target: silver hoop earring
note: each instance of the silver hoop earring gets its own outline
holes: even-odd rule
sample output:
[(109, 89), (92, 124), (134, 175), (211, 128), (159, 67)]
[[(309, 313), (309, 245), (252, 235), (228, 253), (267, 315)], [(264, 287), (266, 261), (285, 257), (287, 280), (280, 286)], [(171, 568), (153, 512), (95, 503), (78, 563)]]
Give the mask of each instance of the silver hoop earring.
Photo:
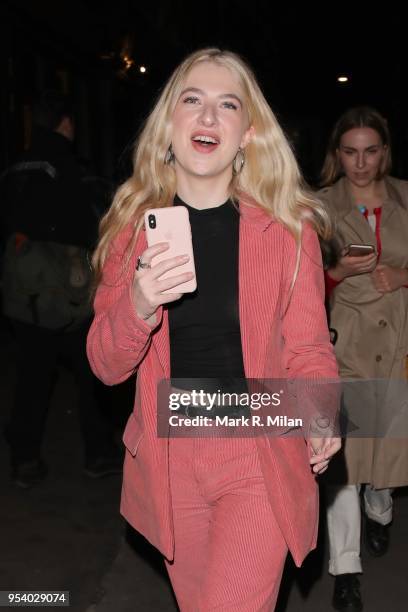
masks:
[(238, 175), (242, 170), (245, 163), (245, 153), (243, 149), (239, 148), (233, 161), (233, 173), (234, 175)]
[(164, 161), (165, 165), (168, 165), (174, 161), (175, 157), (172, 147), (171, 143), (166, 153)]

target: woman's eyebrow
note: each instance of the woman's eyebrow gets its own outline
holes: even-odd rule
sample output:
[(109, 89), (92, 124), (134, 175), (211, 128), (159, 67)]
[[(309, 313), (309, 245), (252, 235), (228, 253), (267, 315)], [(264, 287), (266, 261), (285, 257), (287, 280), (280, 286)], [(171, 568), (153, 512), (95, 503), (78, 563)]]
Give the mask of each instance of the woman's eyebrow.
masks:
[[(242, 102), (238, 95), (233, 93), (227, 93), (223, 94), (220, 94), (218, 97), (221, 99), (227, 99), (227, 98), (231, 99), (231, 98), (236, 100), (240, 105), (242, 108)], [(182, 96), (189, 92), (196, 93), (200, 95), (205, 95), (205, 93), (202, 89), (194, 87), (188, 87), (181, 92), (180, 96)]]
[(236, 100), (240, 105), (242, 108), (242, 102), (238, 95), (237, 95), (233, 93), (228, 93), (218, 96), (222, 99), (231, 98)]
[[(358, 151), (358, 149), (354, 147), (347, 145), (341, 145), (341, 148), (350, 150), (354, 151)], [(366, 150), (374, 148), (378, 148), (382, 145), (377, 144), (373, 144), (364, 148), (364, 150)]]
[(192, 92), (204, 95), (204, 91), (198, 88), (192, 87), (188, 87), (181, 92), (180, 96), (184, 95), (188, 92)]

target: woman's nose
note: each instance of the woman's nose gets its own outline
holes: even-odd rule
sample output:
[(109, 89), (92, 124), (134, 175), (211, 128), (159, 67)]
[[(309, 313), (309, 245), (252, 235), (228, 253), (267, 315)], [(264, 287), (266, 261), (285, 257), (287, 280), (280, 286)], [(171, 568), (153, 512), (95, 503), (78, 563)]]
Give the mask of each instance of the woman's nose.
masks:
[(365, 163), (365, 158), (364, 153), (358, 153), (357, 156), (357, 167), (361, 169), (362, 168), (364, 167)]
[(200, 118), (201, 123), (206, 126), (210, 126), (215, 124), (217, 120), (216, 112), (215, 108), (212, 105), (208, 104), (203, 107), (202, 112)]

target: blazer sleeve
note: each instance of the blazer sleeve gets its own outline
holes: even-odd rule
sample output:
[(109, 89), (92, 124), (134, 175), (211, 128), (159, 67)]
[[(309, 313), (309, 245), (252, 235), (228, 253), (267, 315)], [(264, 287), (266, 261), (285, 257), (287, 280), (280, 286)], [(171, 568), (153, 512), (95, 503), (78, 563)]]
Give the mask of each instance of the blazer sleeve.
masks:
[[(297, 409), (303, 418), (305, 436), (310, 435), (311, 420), (325, 423), (320, 417), (327, 417), (332, 425), (337, 424), (340, 395), (338, 380), (338, 369), (333, 347), (330, 341), (324, 302), (325, 294), (324, 276), (321, 253), (317, 235), (307, 223), (303, 225), (299, 270), (294, 284), (291, 290), (294, 271), (296, 266), (296, 256), (297, 248), (293, 237), (289, 236), (286, 251), (287, 270), (286, 283), (286, 293), (288, 298), (282, 324), (283, 334), (283, 363), (287, 376), (293, 383), (295, 391)], [(316, 431), (314, 435), (329, 435), (326, 429), (321, 433)]]
[(94, 302), (94, 308), (95, 316), (89, 331), (87, 341), (87, 353), (92, 370), (99, 379), (107, 385), (119, 384), (131, 376), (137, 369), (150, 347), (152, 335), (161, 322), (162, 314), (162, 306), (157, 311), (157, 325), (153, 328), (137, 316), (132, 294), (133, 276), (137, 257), (142, 251), (141, 237), (136, 241), (136, 245), (128, 263), (126, 265), (126, 248), (130, 240), (131, 233), (125, 229), (113, 242), (108, 256), (103, 268), (102, 279), (97, 289)]

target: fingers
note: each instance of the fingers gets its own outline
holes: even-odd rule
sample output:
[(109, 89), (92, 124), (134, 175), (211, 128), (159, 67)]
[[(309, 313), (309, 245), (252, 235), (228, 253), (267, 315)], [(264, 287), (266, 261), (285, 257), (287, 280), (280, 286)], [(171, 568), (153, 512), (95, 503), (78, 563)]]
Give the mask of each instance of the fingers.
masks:
[(311, 465), (315, 465), (320, 463), (323, 461), (329, 460), (329, 458), (325, 457), (324, 453), (320, 453), (311, 457), (309, 461)]
[(366, 256), (349, 258), (354, 261), (350, 262), (355, 266), (355, 268), (362, 272), (370, 272), (375, 268), (377, 260), (377, 256), (373, 254)]
[(318, 466), (314, 466), (313, 471), (315, 474), (320, 475), (325, 472), (328, 468), (328, 462), (324, 463), (326, 464), (319, 464)]
[(374, 281), (374, 283), (375, 289), (380, 293), (386, 293), (391, 292), (391, 288), (389, 284), (384, 280), (378, 279), (380, 280)]
[(354, 265), (358, 264), (365, 265), (363, 266), (373, 263), (375, 263), (377, 259), (377, 255), (375, 254), (376, 253), (367, 255), (359, 256), (349, 256), (347, 255), (343, 257), (345, 263), (350, 265)]
[(162, 275), (171, 270), (188, 262), (190, 258), (187, 254), (179, 256), (164, 260), (156, 265), (153, 266), (151, 270), (154, 279), (159, 279)]
[(354, 257), (350, 257), (350, 259), (358, 261), (358, 260), (365, 264), (376, 261), (377, 257), (376, 253), (369, 253), (371, 254), (360, 256)]
[(330, 461), (330, 457), (325, 457), (324, 454), (320, 454), (315, 456), (310, 459), (310, 465), (311, 463), (313, 473), (319, 474), (326, 470), (328, 466)]
[(164, 242), (162, 243), (158, 243), (148, 248), (142, 253), (141, 258), (144, 264), (148, 264), (151, 265), (152, 259), (159, 254), (169, 249), (169, 243)]
[(386, 270), (384, 267), (376, 266), (375, 270), (373, 272), (373, 276), (383, 279), (387, 278)]
[(334, 438), (320, 439), (316, 438), (312, 440), (311, 439), (312, 449), (315, 454), (310, 459), (310, 464), (311, 464), (313, 473), (321, 475), (326, 470), (333, 455), (341, 449), (341, 438)]
[(313, 466), (312, 472), (319, 475), (326, 471), (328, 467), (329, 462), (328, 460), (319, 463)]
[[(159, 263), (154, 265), (149, 269), (142, 271), (143, 275), (149, 274), (153, 279), (157, 279), (167, 272), (188, 262), (190, 258), (186, 253), (182, 255), (163, 260)], [(169, 243), (159, 243), (145, 250), (141, 256), (143, 263), (151, 266), (153, 258), (169, 249)]]
[(177, 300), (181, 298), (184, 295), (181, 293), (168, 293), (170, 294), (162, 295), (161, 300), (161, 304), (163, 305)]
[(164, 280), (157, 283), (157, 290), (160, 294), (164, 291), (170, 290), (171, 289), (194, 278), (194, 274), (191, 272), (187, 272)]
[(346, 256), (341, 259), (340, 262), (343, 268), (347, 271), (347, 275), (354, 275), (367, 273), (372, 271), (376, 266), (377, 258), (376, 254), (369, 254), (371, 255), (357, 256)]
[(162, 275), (188, 262), (190, 258), (187, 254), (166, 259), (152, 266), (152, 260), (158, 255), (167, 251), (169, 247), (168, 243), (163, 242), (154, 245), (146, 249), (143, 253), (140, 258), (145, 266), (141, 269), (135, 271), (133, 286), (133, 297), (136, 308), (137, 315), (144, 320), (148, 320), (157, 309), (161, 305), (181, 299), (182, 293), (176, 289), (176, 293), (163, 294), (164, 291), (168, 291), (194, 278), (194, 273), (189, 271), (163, 280), (159, 280)]
[(375, 270), (372, 275), (374, 285), (377, 291), (381, 293), (386, 293), (391, 291), (392, 289), (384, 267), (377, 266)]

